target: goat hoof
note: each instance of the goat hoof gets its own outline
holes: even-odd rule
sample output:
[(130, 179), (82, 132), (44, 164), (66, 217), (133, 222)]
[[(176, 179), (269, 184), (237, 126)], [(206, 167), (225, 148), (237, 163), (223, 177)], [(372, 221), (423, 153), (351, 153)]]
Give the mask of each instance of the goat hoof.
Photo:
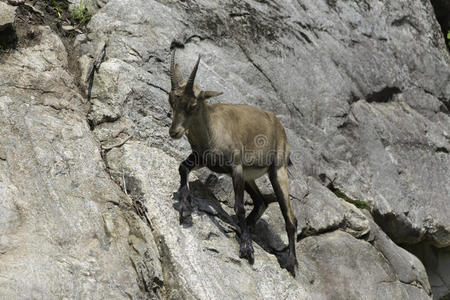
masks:
[(183, 209), (182, 211), (181, 209), (180, 215), (181, 217), (186, 218), (192, 215), (190, 214), (192, 213), (191, 209)]
[(191, 216), (192, 210), (192, 208), (189, 201), (188, 203), (186, 199), (183, 200), (182, 200), (180, 209), (179, 214), (180, 212), (180, 219), (182, 218), (186, 218), (190, 216)]
[(185, 208), (183, 210), (183, 207), (180, 211), (179, 216), (179, 220), (180, 224), (182, 224), (186, 221), (191, 217), (191, 212), (193, 212), (189, 209)]
[(295, 278), (295, 266), (298, 265), (297, 260), (295, 257), (291, 257), (287, 259), (289, 260), (288, 261), (286, 267), (287, 271)]
[(252, 252), (250, 252), (247, 257), (249, 264), (253, 265), (254, 263), (254, 253)]
[(295, 266), (293, 265), (288, 265), (286, 268), (289, 273), (295, 278), (296, 274), (295, 276)]
[(240, 255), (239, 253), (240, 258), (246, 258), (250, 264), (253, 264), (254, 262), (254, 250), (251, 244), (249, 243), (242, 243), (240, 249)]

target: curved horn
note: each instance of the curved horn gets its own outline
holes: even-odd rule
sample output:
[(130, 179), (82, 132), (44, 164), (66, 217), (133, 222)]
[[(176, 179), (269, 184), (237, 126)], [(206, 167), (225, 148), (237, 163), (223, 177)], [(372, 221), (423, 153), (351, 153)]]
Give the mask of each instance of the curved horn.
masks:
[(198, 67), (200, 60), (200, 54), (197, 61), (197, 62), (192, 71), (186, 85), (185, 90), (185, 91), (190, 93), (191, 91), (193, 94), (193, 88), (194, 82), (198, 68)]
[(174, 90), (176, 89), (184, 83), (184, 81), (181, 72), (177, 63), (175, 63), (175, 52), (176, 50), (174, 49), (172, 54), (170, 68), (170, 76), (172, 88), (170, 89)]
[(176, 50), (174, 49), (172, 53), (170, 67), (170, 72), (171, 86), (171, 90), (175, 90), (178, 86), (178, 82), (175, 73), (175, 54)]

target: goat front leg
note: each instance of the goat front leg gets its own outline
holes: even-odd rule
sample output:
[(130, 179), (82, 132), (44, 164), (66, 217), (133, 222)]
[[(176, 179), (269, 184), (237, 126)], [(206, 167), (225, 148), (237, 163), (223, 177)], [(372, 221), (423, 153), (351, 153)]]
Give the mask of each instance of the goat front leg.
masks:
[(245, 217), (244, 197), (244, 193), (245, 183), (243, 175), (243, 169), (242, 165), (238, 165), (233, 167), (232, 178), (235, 196), (235, 200), (234, 209), (237, 216), (241, 234), (240, 239), (240, 252), (239, 256), (242, 258), (247, 258), (250, 264), (254, 264), (254, 251), (251, 238)]
[(188, 186), (188, 178), (191, 171), (201, 165), (200, 164), (199, 157), (193, 151), (187, 158), (187, 159), (182, 162), (179, 167), (180, 181), (180, 186), (178, 190), (177, 194), (180, 200), (180, 217), (179, 219), (181, 225), (185, 219), (191, 215), (192, 209), (191, 203), (191, 199)]

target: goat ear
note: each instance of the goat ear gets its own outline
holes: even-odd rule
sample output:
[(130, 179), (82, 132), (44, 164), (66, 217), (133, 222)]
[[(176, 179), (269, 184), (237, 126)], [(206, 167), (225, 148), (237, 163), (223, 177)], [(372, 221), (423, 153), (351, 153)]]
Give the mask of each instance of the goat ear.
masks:
[(215, 97), (223, 94), (223, 92), (209, 91), (201, 91), (198, 98), (201, 100), (205, 100), (209, 98)]

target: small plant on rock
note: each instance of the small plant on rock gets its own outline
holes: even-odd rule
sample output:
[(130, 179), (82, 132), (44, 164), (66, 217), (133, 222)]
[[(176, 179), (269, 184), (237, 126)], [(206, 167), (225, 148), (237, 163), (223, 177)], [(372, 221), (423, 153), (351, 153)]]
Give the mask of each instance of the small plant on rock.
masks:
[(71, 16), (71, 20), (73, 24), (78, 24), (82, 26), (86, 25), (89, 21), (91, 17), (91, 14), (88, 9), (87, 6), (86, 2), (82, 0), (79, 5), (73, 8)]
[(69, 7), (69, 2), (66, 0), (48, 0), (46, 1), (51, 8), (53, 8), (54, 12), (57, 14), (58, 18), (61, 18), (65, 10), (66, 11), (67, 11)]
[(447, 34), (447, 41), (449, 48), (450, 46), (450, 29)]

